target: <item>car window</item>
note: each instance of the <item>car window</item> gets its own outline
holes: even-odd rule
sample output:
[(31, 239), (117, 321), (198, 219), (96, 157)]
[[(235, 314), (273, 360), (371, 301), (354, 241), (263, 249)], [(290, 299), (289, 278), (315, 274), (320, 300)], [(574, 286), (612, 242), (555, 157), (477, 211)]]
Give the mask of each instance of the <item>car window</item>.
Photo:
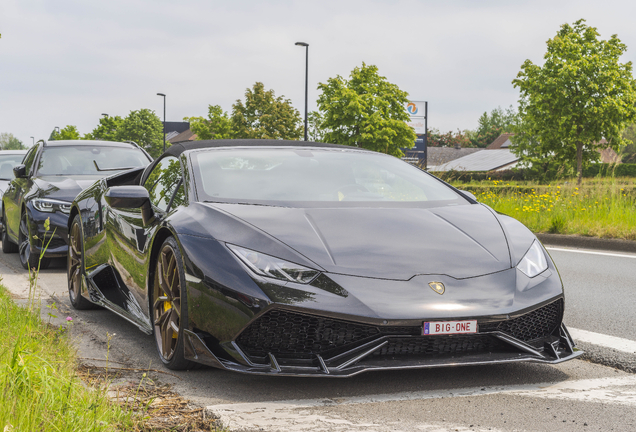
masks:
[(39, 147), (39, 145), (35, 145), (37, 146), (32, 147), (24, 158), (23, 163), (24, 164), (26, 168), (25, 173), (30, 174), (37, 151)]
[(150, 162), (144, 152), (136, 147), (128, 147), (89, 145), (78, 145), (74, 146), (57, 146), (45, 147), (39, 160), (38, 167), (38, 175), (100, 175), (104, 176), (112, 174), (116, 171), (145, 166)]
[(324, 149), (249, 149), (210, 150), (193, 153), (192, 157), (199, 201), (208, 201), (255, 203), (285, 203), (289, 205), (295, 202), (335, 203), (340, 202), (430, 203), (434, 202), (443, 205), (455, 205), (467, 202), (451, 188), (429, 175), (397, 158), (373, 152), (347, 151)]
[[(153, 169), (146, 180), (144, 186), (148, 191), (151, 203), (160, 210), (167, 211), (170, 200), (182, 177), (181, 173), (180, 164), (177, 158), (172, 156), (167, 156), (160, 161)], [(176, 196), (175, 201), (179, 200), (183, 201), (183, 188), (181, 188), (181, 197)], [(176, 203), (172, 205), (180, 205)]]
[(24, 154), (0, 154), (0, 180), (9, 180), (14, 179), (13, 168), (21, 163), (24, 157)]

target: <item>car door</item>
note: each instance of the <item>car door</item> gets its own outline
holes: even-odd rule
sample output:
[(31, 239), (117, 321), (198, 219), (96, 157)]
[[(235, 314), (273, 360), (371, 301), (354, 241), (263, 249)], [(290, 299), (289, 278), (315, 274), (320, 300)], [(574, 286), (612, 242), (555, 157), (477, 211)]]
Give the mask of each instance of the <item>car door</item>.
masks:
[[(108, 207), (104, 200), (102, 205), (108, 212), (106, 225), (107, 237), (113, 268), (118, 275), (118, 279), (123, 283), (120, 302), (124, 303), (119, 305), (135, 315), (139, 311), (133, 310), (139, 307), (144, 314), (148, 315), (148, 305), (146, 287), (146, 278), (148, 273), (150, 241), (168, 211), (173, 195), (181, 180), (181, 171), (178, 159), (172, 156), (166, 156), (154, 166), (145, 178), (142, 178), (143, 186), (148, 190), (152, 207), (155, 217), (144, 225), (141, 209), (125, 209)], [(133, 297), (136, 304), (129, 303)]]
[(25, 168), (26, 178), (14, 178), (10, 183), (4, 195), (3, 200), (5, 214), (6, 218), (5, 223), (5, 228), (10, 237), (17, 242), (18, 240), (19, 226), (24, 195), (29, 192), (33, 184), (32, 178), (34, 167), (34, 163), (41, 147), (40, 142), (29, 150), (22, 161)]

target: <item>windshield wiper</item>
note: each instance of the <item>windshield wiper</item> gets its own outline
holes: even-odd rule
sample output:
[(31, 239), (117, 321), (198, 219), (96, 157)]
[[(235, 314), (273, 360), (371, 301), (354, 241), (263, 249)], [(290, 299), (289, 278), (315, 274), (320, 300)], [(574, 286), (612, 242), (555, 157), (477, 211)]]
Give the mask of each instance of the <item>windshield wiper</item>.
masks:
[(137, 167), (130, 167), (112, 168), (100, 168), (95, 160), (94, 159), (94, 164), (98, 172), (99, 171), (108, 171), (127, 170), (132, 169)]

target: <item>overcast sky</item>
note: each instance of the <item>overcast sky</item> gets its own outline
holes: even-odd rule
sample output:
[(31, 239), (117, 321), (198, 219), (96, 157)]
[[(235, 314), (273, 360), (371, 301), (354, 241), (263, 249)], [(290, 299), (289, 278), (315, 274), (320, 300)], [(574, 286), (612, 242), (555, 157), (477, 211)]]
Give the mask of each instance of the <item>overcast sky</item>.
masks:
[(186, 116), (206, 116), (208, 104), (220, 104), (225, 111), (257, 81), (290, 99), (298, 110), (303, 112), (305, 51), (293, 44), (297, 41), (309, 42), (309, 110), (316, 109), (317, 84), (337, 75), (346, 76), (363, 62), (378, 66), (381, 74), (410, 94), (411, 99), (429, 101), (429, 126), (441, 130), (474, 129), (482, 112), (517, 104), (518, 92), (511, 84), (526, 58), (541, 64), (547, 40), (555, 35), (561, 24), (583, 18), (606, 39), (615, 33), (630, 48), (622, 61), (636, 60), (636, 6), (633, 1), (535, 1), (421, 1), (327, 0), (308, 1), (120, 0), (99, 1), (75, 0), (0, 0), (0, 132), (11, 132), (26, 144), (48, 136), (55, 126), (76, 125), (82, 134), (92, 131), (102, 113), (125, 116), (132, 110), (148, 107), (163, 117), (163, 103), (157, 92), (167, 93), (167, 121), (180, 121)]

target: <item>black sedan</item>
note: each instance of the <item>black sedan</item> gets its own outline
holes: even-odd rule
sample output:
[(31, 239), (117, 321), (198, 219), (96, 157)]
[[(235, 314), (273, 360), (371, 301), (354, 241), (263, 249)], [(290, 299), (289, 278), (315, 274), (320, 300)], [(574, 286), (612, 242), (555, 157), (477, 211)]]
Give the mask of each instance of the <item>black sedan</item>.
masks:
[(368, 370), (529, 361), (555, 364), (580, 355), (562, 322), (565, 302), (562, 283), (550, 256), (533, 234), (517, 221), (477, 202), (473, 197), (396, 158), (365, 150), (328, 144), (266, 140), (218, 140), (174, 145), (150, 166), (105, 178), (79, 194), (72, 206), (69, 222), (68, 282), (71, 302), (78, 310), (100, 305), (113, 311), (149, 334), (154, 333), (160, 359), (170, 369), (190, 368), (197, 363), (245, 373), (314, 376), (349, 376)]
[[(2, 249), (4, 253), (19, 252), (21, 264), (25, 268), (37, 268), (42, 248), (46, 249), (40, 264), (40, 268), (47, 268), (52, 257), (64, 257), (68, 254), (67, 237), (68, 217), (73, 199), (84, 188), (91, 185), (98, 179), (128, 169), (147, 166), (152, 160), (149, 155), (136, 144), (99, 141), (81, 140), (83, 141), (41, 141), (29, 149), (22, 163), (13, 168), (14, 179), (10, 183), (3, 196), (2, 219), (3, 223), (2, 240)], [(50, 226), (49, 231), (45, 231), (45, 222), (48, 218)]]

